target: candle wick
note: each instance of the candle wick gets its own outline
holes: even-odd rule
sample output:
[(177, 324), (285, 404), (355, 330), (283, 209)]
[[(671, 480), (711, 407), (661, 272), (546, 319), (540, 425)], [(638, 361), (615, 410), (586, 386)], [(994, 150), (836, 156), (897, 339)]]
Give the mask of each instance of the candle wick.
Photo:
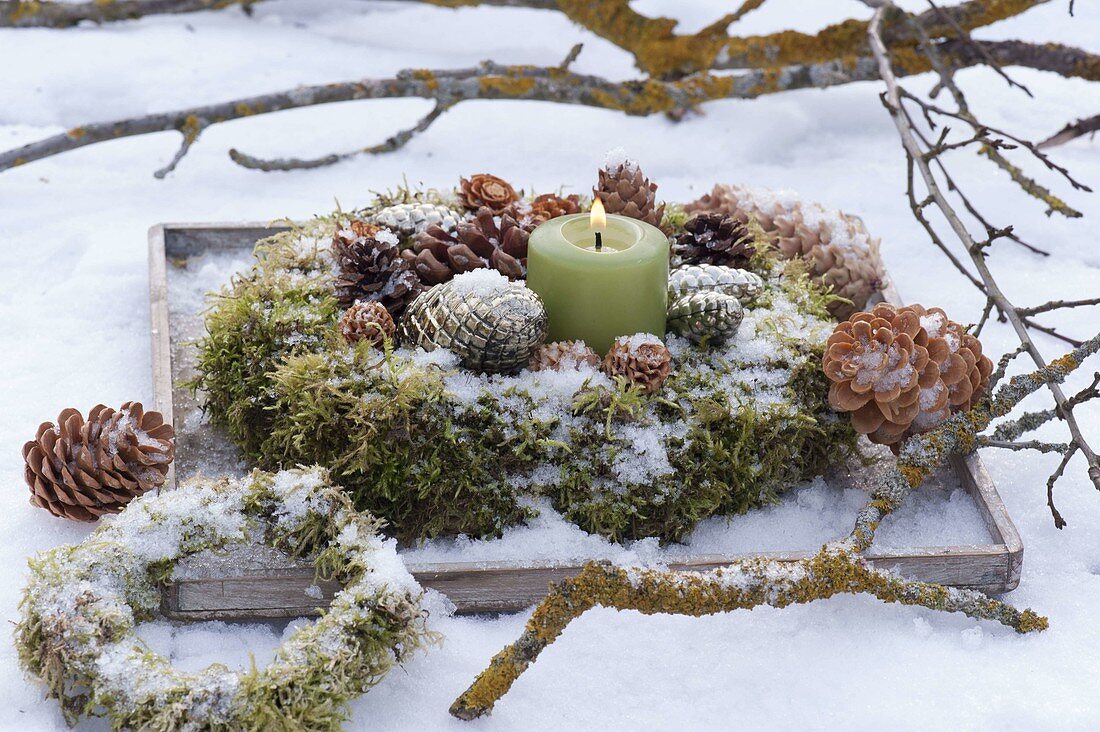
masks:
[(598, 251), (602, 250), (603, 243), (602, 242), (602, 233), (598, 231), (595, 234), (595, 249)]

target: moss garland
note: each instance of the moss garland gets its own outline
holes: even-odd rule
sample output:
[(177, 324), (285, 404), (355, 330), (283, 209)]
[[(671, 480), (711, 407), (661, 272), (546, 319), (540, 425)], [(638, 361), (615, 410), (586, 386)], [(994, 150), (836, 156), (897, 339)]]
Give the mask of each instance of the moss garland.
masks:
[[(655, 536), (665, 541), (682, 539), (701, 518), (744, 511), (775, 501), (788, 486), (820, 474), (830, 462), (845, 459), (855, 444), (855, 432), (826, 405), (827, 386), (816, 365), (831, 327), (825, 307), (831, 298), (813, 285), (797, 263), (776, 261), (761, 242), (753, 268), (768, 279), (767, 289), (750, 308), (737, 338), (723, 347), (700, 347), (672, 335), (666, 340), (674, 358), (674, 373), (662, 392), (649, 397), (592, 369), (489, 376), (463, 371), (449, 355), (346, 345), (335, 333), (341, 310), (331, 294), (334, 264), (327, 248), (338, 219), (349, 215), (339, 212), (259, 243), (256, 264), (217, 297), (206, 318), (207, 333), (199, 344), (198, 376), (193, 385), (210, 416), (250, 458), (266, 469), (317, 463), (330, 469), (358, 507), (386, 519), (401, 541), (448, 535), (494, 536), (528, 516), (529, 496), (546, 494), (564, 516), (586, 530), (617, 540)], [(683, 226), (682, 208), (670, 204), (665, 224), (675, 231)], [(364, 218), (394, 199), (382, 196), (373, 207), (353, 214)], [(424, 200), (454, 205), (449, 198), (431, 192)]]
[[(52, 549), (30, 560), (31, 579), (25, 590), (15, 637), (21, 665), (45, 683), (48, 697), (57, 698), (70, 725), (84, 715), (107, 716), (115, 729), (222, 731), (249, 729), (280, 730), (340, 730), (350, 700), (376, 684), (394, 665), (435, 637), (425, 628), (425, 614), (419, 603), (420, 589), (397, 557), (394, 541), (380, 538), (378, 520), (355, 512), (345, 494), (331, 485), (325, 470), (311, 467), (273, 474), (258, 472), (240, 480), (195, 481), (177, 491), (133, 500), (125, 512), (79, 544)], [(236, 673), (217, 663), (196, 674), (173, 670), (168, 660), (146, 649), (135, 636), (135, 625), (156, 615), (160, 605), (160, 586), (184, 557), (250, 540), (264, 543), (296, 556), (316, 555), (318, 571), (345, 584), (324, 615), (287, 638), (268, 667)]]

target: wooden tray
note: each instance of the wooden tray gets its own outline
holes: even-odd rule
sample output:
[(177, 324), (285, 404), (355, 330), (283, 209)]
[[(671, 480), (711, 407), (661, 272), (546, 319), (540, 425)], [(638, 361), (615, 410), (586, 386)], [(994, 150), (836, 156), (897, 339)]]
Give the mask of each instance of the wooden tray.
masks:
[[(161, 224), (149, 231), (149, 255), (154, 393), (156, 408), (177, 427), (177, 458), (168, 482), (174, 488), (177, 470), (183, 478), (195, 472), (197, 457), (228, 472), (243, 473), (246, 468), (227, 439), (199, 418), (200, 411), (192, 395), (178, 385), (193, 374), (194, 348), (187, 343), (199, 313), (170, 313), (168, 268), (190, 257), (212, 252), (247, 254), (258, 239), (279, 232), (285, 228), (260, 224)], [(214, 566), (207, 564), (200, 578), (177, 581), (165, 588), (162, 606), (166, 616), (179, 619), (239, 619), (294, 617), (316, 614), (318, 605), (326, 605), (339, 587), (334, 583), (316, 583), (312, 565), (282, 557), (260, 562), (246, 561), (230, 551)], [(869, 563), (881, 568), (892, 568), (913, 579), (976, 589), (993, 594), (1010, 591), (1019, 584), (1023, 553), (1022, 541), (978, 455), (954, 456), (935, 479), (969, 491), (990, 533), (990, 543), (981, 545), (920, 547), (868, 553)], [(496, 562), (460, 562), (456, 563), (410, 563), (409, 568), (421, 585), (443, 592), (462, 613), (521, 611), (546, 595), (548, 583), (574, 575), (581, 569), (576, 564)], [(804, 558), (812, 552), (794, 551), (741, 555), (699, 555), (669, 566), (674, 569), (702, 571), (718, 567), (743, 556), (766, 556), (789, 562)], [(887, 301), (901, 303), (891, 286), (884, 294)], [(829, 481), (844, 480), (839, 473)]]

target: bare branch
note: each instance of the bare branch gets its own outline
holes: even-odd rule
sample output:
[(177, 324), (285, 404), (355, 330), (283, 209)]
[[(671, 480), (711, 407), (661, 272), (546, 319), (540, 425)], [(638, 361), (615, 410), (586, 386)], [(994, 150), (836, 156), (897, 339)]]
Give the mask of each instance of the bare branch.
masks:
[(84, 22), (105, 23), (136, 19), (147, 15), (188, 13), (219, 9), (239, 5), (247, 10), (252, 3), (261, 0), (114, 0), (107, 2), (96, 0), (72, 3), (31, 0), (0, 0), (0, 27), (30, 28), (35, 27), (66, 28)]
[(1079, 307), (1095, 305), (1100, 305), (1100, 298), (1088, 298), (1090, 299), (1072, 300), (1059, 300), (1048, 302), (1038, 306), (1017, 308), (1017, 312), (1022, 316), (1027, 316), (1047, 312), (1058, 309)]
[(1069, 463), (1079, 448), (1077, 445), (1071, 445), (1069, 449), (1065, 452), (1063, 457), (1055, 471), (1049, 478), (1047, 482), (1047, 502), (1056, 528), (1061, 529), (1065, 527), (1067, 523), (1054, 504), (1053, 495), (1053, 490), (1056, 482), (1060, 479)]
[(1053, 443), (1034, 440), (1019, 442), (998, 440), (985, 437), (978, 437), (977, 447), (986, 447), (999, 448), (1017, 451), (1025, 451), (1032, 450), (1047, 453), (1053, 453), (1064, 454), (1071, 449), (1071, 445), (1067, 443)]
[(1038, 143), (1038, 147), (1044, 149), (1060, 145), (1082, 136), (1093, 134), (1100, 130), (1100, 114), (1080, 119), (1073, 123), (1068, 124), (1052, 136)]

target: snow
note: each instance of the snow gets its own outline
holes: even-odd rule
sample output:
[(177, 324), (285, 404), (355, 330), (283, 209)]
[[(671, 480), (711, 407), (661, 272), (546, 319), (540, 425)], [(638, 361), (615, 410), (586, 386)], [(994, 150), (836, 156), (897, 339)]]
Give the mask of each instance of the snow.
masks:
[(469, 297), (475, 297), (486, 298), (507, 288), (511, 282), (506, 277), (495, 269), (485, 268), (479, 268), (453, 277), (451, 286), (456, 293)]
[[(963, 322), (978, 320), (983, 301), (926, 241), (904, 198), (904, 161), (875, 83), (704, 105), (705, 115), (682, 123), (544, 103), (470, 102), (460, 104), (399, 153), (290, 174), (263, 174), (238, 168), (225, 155), (232, 146), (254, 155), (308, 157), (375, 144), (426, 113), (431, 104), (418, 100), (356, 102), (251, 118), (209, 128), (166, 181), (151, 176), (175, 151), (180, 136), (171, 132), (95, 146), (0, 174), (0, 414), (0, 473), (6, 487), (0, 516), (3, 618), (14, 620), (28, 554), (87, 536), (90, 526), (60, 521), (28, 506), (19, 447), (63, 408), (151, 400), (145, 230), (160, 221), (264, 221), (331, 210), (334, 196), (346, 209), (403, 180), (438, 187), (485, 169), (529, 190), (587, 192), (608, 148), (622, 145), (670, 200), (689, 200), (721, 181), (789, 190), (860, 217), (882, 242), (884, 260), (903, 295)], [(1051, 616), (1051, 630), (1032, 636), (923, 609), (887, 606), (866, 597), (841, 597), (809, 606), (689, 618), (595, 609), (578, 621), (528, 670), (489, 718), (471, 725), (450, 720), (445, 709), (498, 650), (518, 636), (529, 613), (490, 617), (446, 617), (446, 602), (435, 595), (432, 622), (446, 642), (416, 657), (355, 703), (348, 729), (557, 729), (578, 727), (708, 729), (735, 724), (748, 729), (1095, 729), (1100, 723), (1100, 700), (1094, 692), (1095, 649), (1100, 646), (1100, 501), (1076, 458), (1054, 494), (1070, 526), (1057, 532), (1047, 511), (1044, 484), (1058, 457), (986, 451), (982, 455), (1026, 544), (1022, 584), (1006, 599)], [(255, 6), (252, 19), (235, 10), (58, 31), (0, 31), (0, 64), (8, 69), (0, 118), (0, 147), (12, 147), (85, 122), (417, 67), (470, 67), (483, 60), (556, 65), (573, 43), (586, 43), (575, 71), (633, 78), (630, 57), (551, 12), (495, 8), (444, 10), (414, 3), (273, 0)], [(1041, 259), (1003, 240), (988, 259), (1008, 295), (1023, 304), (1096, 296), (1100, 251), (1092, 245), (1100, 198), (1060, 187), (1057, 192), (1087, 215), (1082, 221), (1046, 216), (987, 161), (956, 152), (952, 170), (987, 216), (1055, 254)], [(990, 122), (1036, 139), (1100, 108), (1100, 85), (1029, 71), (1011, 71), (1037, 95), (1030, 101), (984, 69), (961, 73), (973, 108)], [(240, 669), (252, 652), (261, 665), (284, 631), (264, 625), (203, 624), (170, 633), (157, 620), (140, 631), (188, 671), (218, 660)], [(797, 491), (804, 510), (776, 507), (775, 522), (725, 534), (754, 547), (829, 537), (852, 498), (809, 487)], [(979, 37), (1063, 42), (1097, 50), (1100, 7), (1078, 1), (1073, 20), (1059, 1), (977, 33)], [(20, 673), (10, 641), (0, 645), (0, 729), (65, 730), (58, 707)], [(772, 0), (734, 26), (745, 35), (790, 27), (806, 32), (869, 11), (860, 4)], [(955, 497), (922, 506), (919, 493), (880, 537), (882, 547), (906, 544), (904, 517), (929, 531), (958, 519), (966, 504)], [(637, 12), (681, 16), (685, 33), (704, 27), (729, 9), (708, 0), (637, 0)], [(1080, 139), (1051, 153), (1093, 188), (1100, 180), (1100, 143)], [(1081, 309), (1040, 317), (1069, 334), (1092, 334), (1098, 311)], [(768, 346), (747, 314), (734, 346), (764, 357)], [(993, 357), (1016, 346), (1007, 327), (995, 322), (981, 338)], [(1095, 406), (1079, 413), (1083, 429), (1100, 442), (1100, 414)], [(1071, 377), (1067, 392), (1084, 387), (1095, 366)], [(1037, 344), (1053, 357), (1062, 344), (1037, 334)], [(1027, 162), (1024, 169), (1050, 183), (1041, 166)], [(1053, 425), (1035, 436), (1055, 440), (1062, 433)], [(933, 84), (923, 76), (906, 83), (923, 91)], [(1024, 408), (1044, 409), (1047, 399), (1037, 395)], [(691, 541), (710, 541), (707, 522)], [(78, 729), (105, 730), (96, 720)]]

